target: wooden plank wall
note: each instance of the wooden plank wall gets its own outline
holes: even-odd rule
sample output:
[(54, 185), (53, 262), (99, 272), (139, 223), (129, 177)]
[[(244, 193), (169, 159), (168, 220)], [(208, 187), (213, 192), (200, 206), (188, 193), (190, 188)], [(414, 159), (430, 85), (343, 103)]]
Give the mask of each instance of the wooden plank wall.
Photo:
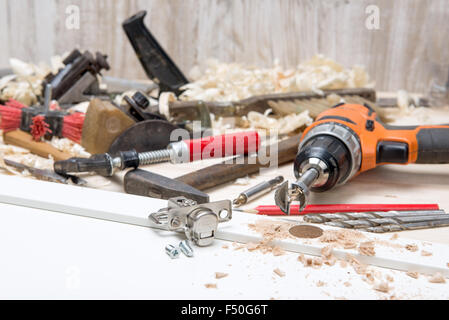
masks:
[[(159, 41), (186, 74), (196, 64), (200, 64), (211, 56), (227, 62), (236, 61), (261, 66), (271, 66), (276, 57), (285, 67), (293, 66), (318, 53), (322, 53), (347, 66), (358, 64), (365, 65), (379, 90), (390, 90), (405, 89), (416, 92), (426, 91), (432, 78), (445, 79), (449, 64), (449, 1), (444, 0), (271, 0), (96, 0), (0, 0), (0, 66), (7, 66), (9, 56), (35, 62), (48, 60), (51, 55), (69, 51), (75, 47), (92, 50), (99, 50), (108, 54), (112, 68), (110, 75), (134, 78), (146, 78), (121, 27), (123, 20), (140, 10), (148, 10), (146, 24)], [(77, 5), (80, 10), (80, 29), (71, 30), (66, 28), (67, 10), (68, 5)], [(379, 29), (369, 30), (365, 24), (368, 17), (366, 7), (374, 4), (379, 8), (380, 18)]]

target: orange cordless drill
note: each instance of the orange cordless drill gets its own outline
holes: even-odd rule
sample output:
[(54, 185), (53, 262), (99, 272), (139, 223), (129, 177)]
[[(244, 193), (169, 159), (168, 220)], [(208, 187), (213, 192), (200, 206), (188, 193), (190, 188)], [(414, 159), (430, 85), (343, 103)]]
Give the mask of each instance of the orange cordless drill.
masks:
[(326, 191), (337, 185), (342, 184), (360, 173), (384, 164), (400, 164), (417, 163), (428, 164), (449, 163), (449, 125), (403, 126), (392, 126), (384, 124), (380, 121), (375, 112), (369, 105), (349, 104), (341, 103), (323, 112), (317, 117), (315, 122), (304, 131), (300, 141), (299, 150), (294, 162), (294, 173), (297, 181), (288, 186), (287, 180), (276, 190), (275, 201), (282, 211), (289, 214), (291, 201), (300, 201), (300, 211), (305, 207), (309, 191), (320, 192)]

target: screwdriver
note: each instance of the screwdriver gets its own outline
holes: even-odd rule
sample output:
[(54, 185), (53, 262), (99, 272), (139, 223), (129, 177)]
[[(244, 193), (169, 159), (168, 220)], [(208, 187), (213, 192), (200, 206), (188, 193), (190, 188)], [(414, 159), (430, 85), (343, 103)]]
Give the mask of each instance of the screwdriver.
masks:
[(126, 168), (136, 168), (142, 165), (146, 165), (163, 162), (180, 163), (186, 163), (198, 160), (213, 158), (220, 158), (229, 156), (253, 153), (258, 151), (260, 143), (260, 139), (257, 131), (248, 131), (235, 133), (174, 142), (169, 144), (166, 149), (138, 153), (136, 150), (122, 151), (118, 153), (118, 156), (114, 157), (107, 153), (93, 155), (89, 158), (71, 158), (67, 160), (58, 161), (54, 163), (54, 171), (61, 174), (84, 172), (94, 172), (103, 176), (112, 176), (115, 169), (123, 170)]

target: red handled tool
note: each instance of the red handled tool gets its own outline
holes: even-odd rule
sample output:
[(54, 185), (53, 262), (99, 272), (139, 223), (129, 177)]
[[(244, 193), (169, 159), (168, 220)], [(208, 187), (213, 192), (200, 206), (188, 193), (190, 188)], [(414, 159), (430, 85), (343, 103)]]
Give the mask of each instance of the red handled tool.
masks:
[(81, 172), (93, 172), (105, 176), (111, 176), (116, 168), (122, 170), (126, 168), (137, 168), (138, 166), (170, 161), (172, 163), (186, 163), (198, 160), (213, 158), (220, 158), (228, 156), (247, 154), (257, 152), (260, 144), (260, 139), (257, 131), (249, 131), (190, 140), (183, 140), (170, 143), (166, 149), (139, 153), (134, 150), (119, 152), (118, 157), (113, 157), (107, 153), (94, 155), (87, 159), (81, 158), (72, 158), (54, 163), (54, 168), (55, 172), (62, 174)]

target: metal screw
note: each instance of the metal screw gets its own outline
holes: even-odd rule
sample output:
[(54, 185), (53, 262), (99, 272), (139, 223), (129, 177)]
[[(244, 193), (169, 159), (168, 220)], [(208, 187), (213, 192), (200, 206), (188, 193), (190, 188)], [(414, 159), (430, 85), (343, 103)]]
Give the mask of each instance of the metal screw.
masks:
[(194, 256), (194, 252), (188, 240), (185, 240), (179, 243), (179, 249), (188, 257), (192, 257)]
[(180, 253), (178, 248), (170, 244), (165, 247), (165, 250), (168, 256), (173, 259), (179, 258)]

